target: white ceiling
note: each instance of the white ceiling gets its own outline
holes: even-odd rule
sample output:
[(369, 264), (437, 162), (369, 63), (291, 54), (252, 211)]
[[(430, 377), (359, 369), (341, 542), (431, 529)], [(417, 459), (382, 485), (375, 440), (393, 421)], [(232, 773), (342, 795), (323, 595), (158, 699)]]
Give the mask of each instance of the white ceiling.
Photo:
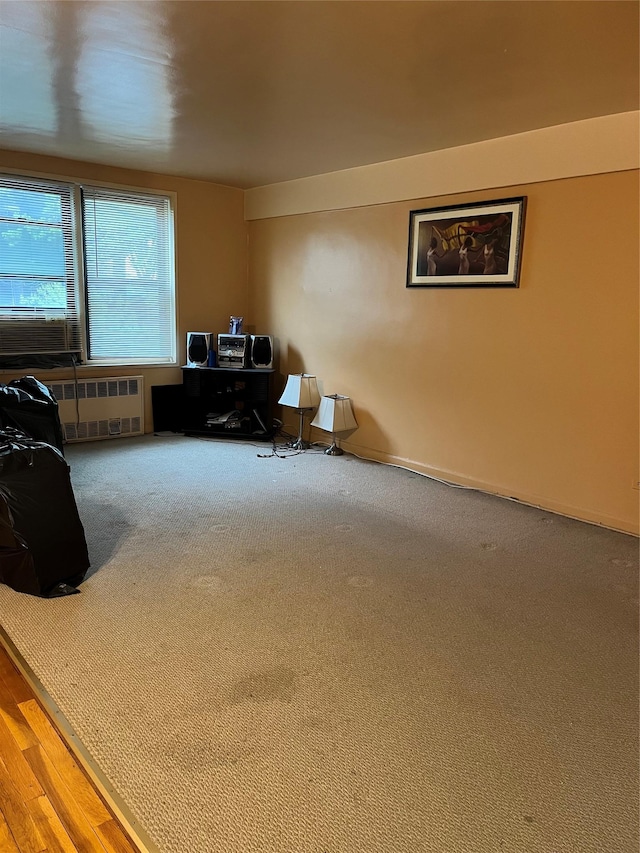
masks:
[(639, 109), (638, 34), (638, 0), (412, 0), (334, 1), (222, 0), (124, 0), (108, 2), (0, 0), (0, 147), (208, 180), (246, 188), (383, 161), (558, 124)]

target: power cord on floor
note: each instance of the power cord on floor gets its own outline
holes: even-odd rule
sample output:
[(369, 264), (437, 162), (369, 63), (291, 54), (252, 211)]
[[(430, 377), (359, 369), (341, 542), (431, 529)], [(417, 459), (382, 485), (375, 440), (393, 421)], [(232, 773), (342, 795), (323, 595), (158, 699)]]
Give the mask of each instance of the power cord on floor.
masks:
[[(436, 482), (454, 489), (473, 491), (477, 493), (510, 501), (534, 508), (555, 515), (566, 518), (574, 518), (579, 521), (585, 521), (575, 516), (569, 516), (538, 504), (528, 502), (515, 497), (467, 485), (454, 483), (396, 463), (392, 463), (361, 456), (350, 450), (345, 450), (345, 455), (351, 455), (360, 460), (393, 467)], [(324, 453), (324, 448), (330, 445), (314, 442), (309, 449), (300, 450), (289, 447), (285, 444), (277, 445), (276, 436), (285, 437), (291, 441), (296, 440), (297, 437), (278, 429), (273, 438), (272, 452), (268, 454), (257, 454), (258, 458), (287, 458), (307, 453)], [(596, 522), (588, 522), (598, 526), (606, 526)], [(204, 441), (212, 440), (207, 437), (201, 437)]]
[[(475, 487), (454, 483), (439, 478), (433, 475), (422, 472), (409, 467), (400, 465), (396, 463), (387, 462), (380, 460), (374, 460), (366, 457), (360, 456), (352, 451), (345, 451), (359, 459), (366, 461), (373, 461), (386, 466), (400, 469), (408, 472), (434, 481), (452, 488), (475, 491), (482, 491)], [(489, 492), (484, 492), (487, 494), (493, 494)]]
[(457, 484), (404, 466), (379, 460), (373, 460), (348, 451), (353, 456), (364, 461), (373, 461), (386, 466), (397, 468), (439, 483), (454, 489), (459, 489), (472, 491), (489, 496), (507, 500), (557, 515), (567, 517), (571, 517), (547, 508), (539, 504), (535, 504), (524, 501), (516, 497), (489, 491), (477, 487), (461, 484)]
[[(301, 449), (293, 447), (292, 444), (297, 441), (297, 436), (285, 431), (281, 422), (277, 422), (281, 424), (275, 431), (272, 441), (272, 449), (270, 453), (266, 454), (257, 454), (258, 458), (288, 458), (310, 452), (320, 452), (313, 449), (315, 445), (313, 443), (309, 448)], [(284, 443), (278, 443), (278, 439), (284, 439)]]

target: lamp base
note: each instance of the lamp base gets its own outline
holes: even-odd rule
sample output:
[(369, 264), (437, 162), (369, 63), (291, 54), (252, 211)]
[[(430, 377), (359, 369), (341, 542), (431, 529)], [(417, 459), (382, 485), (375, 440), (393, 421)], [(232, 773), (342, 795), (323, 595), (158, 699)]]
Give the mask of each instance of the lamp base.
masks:
[(344, 452), (334, 441), (329, 448), (324, 451), (325, 455), (336, 456), (343, 455)]
[(306, 408), (298, 408), (299, 420), (299, 433), (297, 439), (294, 440), (288, 445), (291, 449), (301, 451), (309, 449), (311, 447), (310, 443), (303, 439), (304, 423), (304, 416), (305, 412), (310, 410), (308, 407)]

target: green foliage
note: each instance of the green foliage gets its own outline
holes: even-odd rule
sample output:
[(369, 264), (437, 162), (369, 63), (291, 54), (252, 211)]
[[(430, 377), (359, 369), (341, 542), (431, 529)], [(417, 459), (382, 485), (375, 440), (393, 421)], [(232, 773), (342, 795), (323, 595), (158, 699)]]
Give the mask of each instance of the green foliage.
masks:
[(45, 282), (38, 285), (28, 296), (24, 292), (20, 298), (20, 305), (28, 307), (65, 309), (67, 305), (66, 288), (63, 282)]

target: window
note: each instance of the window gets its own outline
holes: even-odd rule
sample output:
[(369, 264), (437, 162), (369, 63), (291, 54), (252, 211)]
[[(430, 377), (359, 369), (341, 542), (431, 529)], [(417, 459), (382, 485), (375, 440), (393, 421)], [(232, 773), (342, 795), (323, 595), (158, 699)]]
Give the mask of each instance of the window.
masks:
[(21, 367), (44, 358), (63, 365), (77, 361), (99, 365), (175, 362), (175, 300), (172, 202), (167, 196), (101, 187), (0, 175), (0, 365), (9, 367), (17, 358)]

